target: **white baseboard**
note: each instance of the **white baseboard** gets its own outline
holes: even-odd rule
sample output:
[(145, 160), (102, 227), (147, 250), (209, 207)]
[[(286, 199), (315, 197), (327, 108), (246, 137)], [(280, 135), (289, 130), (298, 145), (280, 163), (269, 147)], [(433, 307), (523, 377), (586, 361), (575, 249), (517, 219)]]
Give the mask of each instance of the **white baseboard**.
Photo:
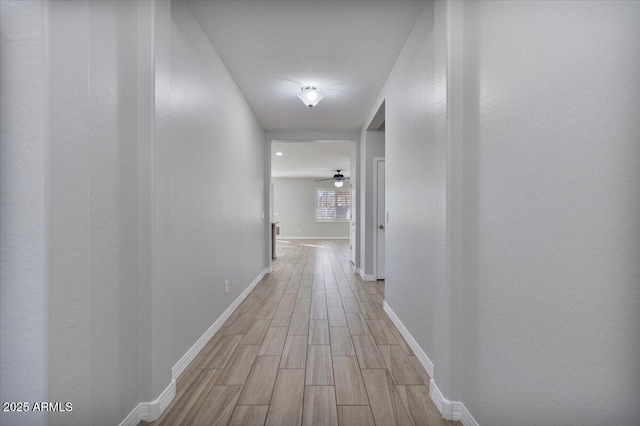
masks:
[(293, 237), (279, 236), (278, 235), (277, 240), (288, 240), (286, 239), (293, 240), (349, 240), (350, 238), (349, 236), (343, 237), (339, 236), (329, 237)]
[(455, 421), (460, 421), (465, 426), (479, 426), (478, 422), (473, 418), (462, 402), (456, 401), (451, 401), (443, 396), (441, 392), (438, 388), (433, 378), (430, 382), (430, 386), (429, 393), (432, 400), (445, 419)]
[(444, 418), (448, 420), (459, 421), (465, 426), (479, 426), (477, 422), (471, 415), (462, 402), (456, 401), (451, 401), (444, 397), (434, 381), (434, 366), (432, 362), (388, 304), (384, 301), (383, 307), (385, 311), (414, 353), (421, 364), (432, 378), (430, 382), (429, 393), (432, 400)]
[(145, 421), (149, 419), (148, 412), (148, 403), (139, 403), (119, 425), (120, 426), (137, 426), (141, 421)]
[(430, 383), (429, 392), (431, 399), (434, 403), (442, 415), (446, 419), (451, 420), (452, 409), (452, 402), (444, 397), (441, 392), (438, 388), (433, 379), (431, 379)]
[(214, 323), (209, 328), (194, 344), (176, 364), (172, 367), (172, 379), (176, 381), (181, 374), (218, 330), (221, 328), (225, 321), (226, 321), (253, 289), (261, 280), (270, 268), (265, 268), (234, 301)]
[(430, 377), (434, 377), (434, 366), (432, 362), (407, 329), (387, 303), (384, 300), (383, 304), (383, 308), (396, 327), (410, 347), (425, 370), (426, 370)]
[(462, 402), (452, 402), (452, 420), (456, 421), (460, 421), (464, 426), (479, 426), (479, 423), (477, 422), (466, 408)]
[(172, 380), (168, 387), (162, 393), (157, 399), (149, 403), (148, 404), (148, 420), (150, 421), (157, 420), (172, 401), (176, 394), (176, 380)]
[(357, 272), (364, 281), (377, 281), (375, 277), (372, 275), (366, 275), (362, 270), (358, 268), (357, 271)]
[(172, 368), (172, 381), (155, 401), (139, 403), (129, 415), (121, 422), (119, 426), (136, 426), (142, 421), (153, 421), (159, 418), (172, 401), (176, 394), (176, 382), (178, 378), (197, 355), (235, 310), (267, 273), (271, 273), (271, 266), (264, 269), (234, 301), (224, 312), (194, 344), (176, 364)]
[(176, 395), (176, 381), (173, 380), (155, 401), (139, 403), (133, 411), (121, 422), (119, 426), (137, 426), (142, 421), (153, 421), (158, 419), (162, 413), (168, 406)]

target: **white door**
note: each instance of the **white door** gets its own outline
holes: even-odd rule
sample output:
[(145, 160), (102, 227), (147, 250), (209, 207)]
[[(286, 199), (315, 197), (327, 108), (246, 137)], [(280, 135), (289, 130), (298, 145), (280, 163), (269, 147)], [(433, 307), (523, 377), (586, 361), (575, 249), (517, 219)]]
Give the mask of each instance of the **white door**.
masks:
[(385, 220), (385, 160), (376, 160), (376, 199), (377, 203), (376, 208), (377, 216), (376, 231), (377, 235), (376, 242), (376, 251), (377, 255), (376, 264), (376, 279), (385, 279), (385, 229), (386, 225)]
[(356, 175), (352, 174), (350, 179), (351, 189), (351, 217), (350, 224), (351, 222), (350, 235), (351, 261), (355, 266), (356, 260), (356, 217), (355, 213), (356, 205), (356, 191), (355, 176)]

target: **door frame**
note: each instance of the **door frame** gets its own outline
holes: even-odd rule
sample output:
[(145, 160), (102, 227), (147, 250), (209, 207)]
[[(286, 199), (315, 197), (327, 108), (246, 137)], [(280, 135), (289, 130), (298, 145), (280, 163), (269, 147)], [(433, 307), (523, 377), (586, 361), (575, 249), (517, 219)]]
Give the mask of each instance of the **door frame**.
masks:
[(350, 260), (354, 267), (356, 266), (357, 248), (358, 223), (357, 219), (356, 210), (358, 201), (357, 174), (357, 163), (350, 173), (351, 208), (351, 217), (349, 222), (350, 250)]
[[(378, 280), (378, 203), (377, 205), (378, 197), (378, 162), (385, 162), (385, 157), (373, 157), (373, 194), (372, 199), (373, 221), (373, 252), (372, 250), (373, 258), (373, 279)], [(386, 187), (386, 170), (385, 171), (385, 189)], [(386, 196), (385, 198), (385, 213), (386, 211)], [(386, 222), (383, 217), (385, 225), (385, 232), (386, 230)], [(386, 246), (386, 237), (385, 239), (385, 248)], [(386, 163), (384, 168), (386, 169)], [(385, 254), (385, 260), (386, 258), (386, 252)]]
[[(268, 270), (271, 272), (272, 261), (271, 254), (271, 224), (274, 218), (272, 217), (273, 209), (272, 158), (273, 142), (304, 143), (320, 143), (349, 142), (353, 144), (353, 149), (355, 152), (355, 162), (354, 169), (357, 169), (359, 162), (358, 154), (359, 138), (359, 132), (351, 132), (347, 131), (331, 132), (328, 138), (324, 131), (312, 132), (285, 132), (266, 132), (265, 138), (267, 147), (265, 150), (264, 191), (265, 200), (264, 205), (265, 211), (269, 213), (264, 227), (265, 245), (265, 259)], [(360, 230), (359, 225), (360, 217), (352, 210), (352, 214), (355, 214), (356, 228), (355, 246), (358, 251), (360, 246), (359, 235)], [(356, 187), (356, 198), (359, 198), (360, 188)]]

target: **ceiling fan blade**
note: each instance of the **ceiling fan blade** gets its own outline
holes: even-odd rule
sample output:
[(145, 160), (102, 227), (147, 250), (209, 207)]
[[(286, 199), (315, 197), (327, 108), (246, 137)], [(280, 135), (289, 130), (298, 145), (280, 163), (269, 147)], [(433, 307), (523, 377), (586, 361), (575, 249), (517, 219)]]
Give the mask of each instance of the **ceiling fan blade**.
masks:
[(314, 181), (330, 181), (334, 180), (333, 178), (330, 178), (326, 179), (317, 179)]

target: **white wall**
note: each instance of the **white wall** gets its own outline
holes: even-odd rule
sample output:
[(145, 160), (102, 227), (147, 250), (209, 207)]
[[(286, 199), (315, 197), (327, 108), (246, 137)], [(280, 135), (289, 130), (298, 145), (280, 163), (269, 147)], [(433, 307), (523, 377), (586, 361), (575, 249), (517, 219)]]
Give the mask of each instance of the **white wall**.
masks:
[[(272, 178), (274, 204), (273, 209), (274, 213), (273, 222), (279, 222), (281, 238), (349, 238), (350, 222), (315, 222), (315, 189), (323, 187), (335, 188), (332, 182), (316, 182), (314, 178)], [(348, 188), (347, 184), (342, 188)]]
[(385, 202), (389, 217), (385, 232), (385, 262), (386, 301), (407, 328), (431, 361), (436, 365), (435, 377), (445, 392), (448, 379), (448, 334), (449, 306), (446, 282), (446, 178), (447, 146), (446, 133), (446, 83), (441, 74), (446, 64), (437, 50), (437, 42), (445, 43), (443, 36), (447, 16), (436, 20), (434, 3), (428, 2), (419, 17), (385, 84), (378, 101), (374, 104), (365, 123), (365, 129), (374, 117), (381, 103), (385, 101)]
[[(265, 208), (263, 177), (265, 148), (264, 133), (243, 96), (186, 5), (180, 1), (171, 4), (171, 23), (159, 31), (171, 31), (167, 56), (170, 67), (168, 79), (161, 68), (156, 78), (160, 85), (157, 104), (155, 137), (160, 161), (156, 169), (156, 221), (163, 226), (156, 227), (158, 272), (153, 290), (159, 307), (169, 306), (156, 312), (163, 318), (154, 318), (153, 324), (170, 324), (170, 331), (158, 330), (170, 346), (154, 348), (158, 370), (153, 374), (163, 374), (163, 379), (153, 383), (155, 396), (168, 385), (171, 368), (240, 294), (265, 268), (264, 243), (266, 221), (260, 217)], [(229, 294), (224, 293), (224, 280), (229, 280)], [(159, 34), (161, 44), (166, 42), (165, 35)]]
[(637, 308), (640, 297), (640, 193), (634, 183), (640, 180), (639, 74), (640, 4), (633, 2), (427, 2), (375, 105), (386, 99), (386, 199), (391, 221), (387, 226), (387, 302), (435, 365), (435, 383), (447, 399), (461, 401), (480, 424), (636, 424), (640, 414), (636, 401), (640, 391), (640, 365), (635, 361), (640, 345), (640, 314)]
[[(18, 1), (1, 1), (0, 7), (0, 251), (0, 333), (2, 341), (0, 345), (0, 401), (44, 401), (48, 399), (47, 318), (47, 278), (45, 274), (47, 254), (46, 204), (44, 199), (47, 149), (45, 135), (47, 116), (44, 106), (47, 89), (45, 74), (46, 33), (42, 24), (46, 15), (45, 3), (30, 3)], [(0, 423), (4, 425), (46, 425), (46, 413), (20, 413), (0, 411)]]
[(463, 149), (461, 162), (464, 197), (461, 236), (461, 309), (460, 370), (452, 370), (452, 388), (456, 398), (461, 398), (482, 424), (637, 424), (640, 414), (640, 363), (636, 360), (640, 349), (640, 220), (640, 49), (640, 3), (636, 2), (496, 2), (464, 3), (462, 21), (463, 47)]
[[(264, 133), (244, 98), (184, 3), (102, 1), (2, 2), (2, 139), (2, 401), (72, 401), (74, 411), (40, 416), (2, 414), (2, 425), (47, 424), (57, 425), (119, 424), (139, 403), (156, 399), (172, 382), (172, 367), (266, 266), (266, 221), (260, 217), (264, 209)], [(224, 295), (224, 280), (229, 279), (230, 291)]]
[(96, 2), (49, 2), (48, 30), (49, 62), (49, 151), (48, 166), (50, 219), (49, 262), (49, 374), (50, 400), (73, 402), (73, 412), (50, 415), (50, 424), (118, 423), (137, 404), (139, 396), (138, 289), (138, 191), (137, 187), (138, 135), (138, 33), (138, 4), (114, 1)]
[(372, 276), (374, 265), (374, 237), (376, 230), (376, 225), (373, 220), (375, 207), (373, 203), (374, 174), (373, 161), (375, 157), (385, 157), (385, 131), (369, 131), (363, 130), (359, 142), (360, 146), (359, 179), (359, 193), (361, 206), (358, 226), (360, 231), (359, 236), (359, 267), (363, 274)]

